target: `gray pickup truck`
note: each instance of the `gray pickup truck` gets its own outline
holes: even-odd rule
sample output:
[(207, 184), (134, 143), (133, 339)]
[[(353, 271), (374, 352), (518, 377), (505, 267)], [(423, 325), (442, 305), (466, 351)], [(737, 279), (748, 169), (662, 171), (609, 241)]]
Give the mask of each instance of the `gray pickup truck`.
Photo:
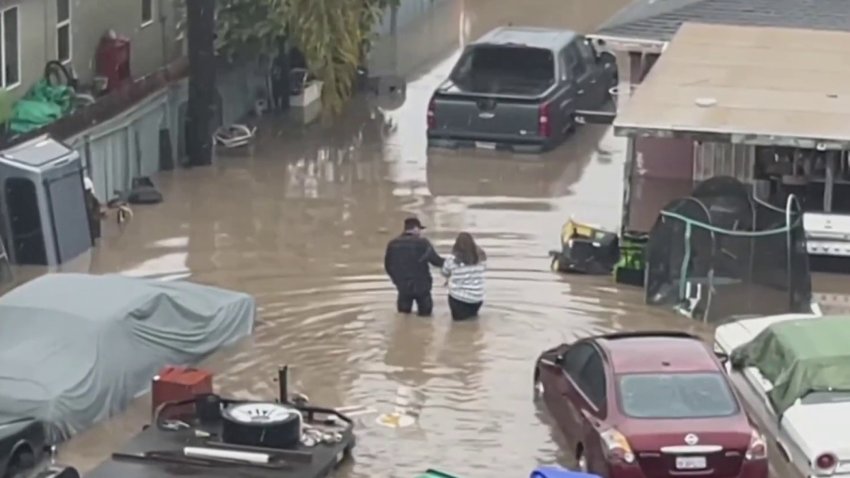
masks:
[(465, 146), (489, 149), (504, 149), (522, 152), (541, 152), (557, 146), (577, 124), (577, 117), (611, 104), (609, 89), (617, 83), (616, 63), (611, 55), (598, 55), (592, 45), (582, 36), (570, 31), (524, 27), (500, 27), (466, 47), (448, 79), (439, 86), (431, 99), (428, 110), (428, 147), (456, 148)]

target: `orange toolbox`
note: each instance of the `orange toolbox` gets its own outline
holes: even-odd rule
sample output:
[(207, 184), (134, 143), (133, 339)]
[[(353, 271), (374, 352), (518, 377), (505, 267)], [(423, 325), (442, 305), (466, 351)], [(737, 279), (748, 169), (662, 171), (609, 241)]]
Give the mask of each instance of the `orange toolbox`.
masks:
[[(213, 394), (213, 375), (209, 372), (197, 368), (174, 366), (166, 366), (160, 370), (159, 374), (152, 379), (152, 417), (156, 412), (157, 408), (164, 402), (172, 402), (190, 400), (194, 399), (197, 395)], [(160, 418), (173, 418), (192, 413), (194, 409), (194, 403), (178, 407), (169, 407)]]

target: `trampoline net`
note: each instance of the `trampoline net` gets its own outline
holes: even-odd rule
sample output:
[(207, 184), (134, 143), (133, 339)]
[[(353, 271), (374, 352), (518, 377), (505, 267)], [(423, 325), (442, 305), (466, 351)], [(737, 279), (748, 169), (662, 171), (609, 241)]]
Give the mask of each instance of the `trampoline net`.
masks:
[(800, 205), (793, 196), (781, 208), (756, 200), (742, 183), (731, 177), (716, 177), (701, 183), (689, 197), (673, 201), (663, 209), (652, 230), (647, 248), (646, 300), (649, 304), (670, 306), (694, 318), (715, 323), (744, 315), (764, 315), (811, 311), (811, 282)]

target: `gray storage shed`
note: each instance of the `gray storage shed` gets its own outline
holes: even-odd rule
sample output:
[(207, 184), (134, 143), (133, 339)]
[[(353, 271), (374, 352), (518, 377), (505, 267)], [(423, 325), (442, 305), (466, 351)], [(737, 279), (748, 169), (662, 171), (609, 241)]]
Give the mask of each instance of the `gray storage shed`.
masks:
[(13, 263), (22, 264), (55, 266), (71, 260), (92, 247), (93, 243), (89, 226), (84, 193), (83, 166), (78, 153), (48, 136), (42, 136), (0, 152), (0, 194), (2, 207), (3, 227), (7, 241), (8, 253)]

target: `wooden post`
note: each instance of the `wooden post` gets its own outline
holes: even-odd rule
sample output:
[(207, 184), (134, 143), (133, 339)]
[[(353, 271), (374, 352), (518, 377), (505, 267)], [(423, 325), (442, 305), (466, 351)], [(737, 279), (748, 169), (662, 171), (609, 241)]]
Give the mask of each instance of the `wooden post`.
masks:
[(212, 161), (212, 147), (213, 121), (216, 104), (216, 67), (214, 45), (215, 11), (215, 0), (186, 0), (188, 57), (189, 61), (189, 75), (187, 115), (187, 150), (190, 166), (210, 165)]

